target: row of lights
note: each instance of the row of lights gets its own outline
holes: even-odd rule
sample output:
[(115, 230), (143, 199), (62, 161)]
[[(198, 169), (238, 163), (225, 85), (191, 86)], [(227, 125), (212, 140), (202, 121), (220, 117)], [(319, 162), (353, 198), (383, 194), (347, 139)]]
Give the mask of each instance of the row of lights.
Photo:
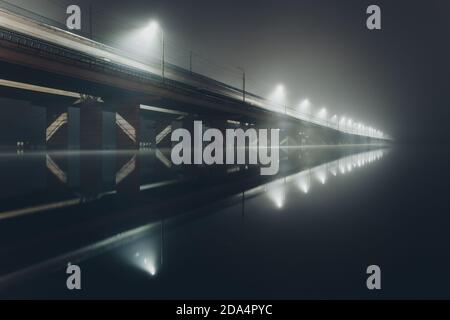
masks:
[(269, 94), (268, 100), (282, 107), (285, 113), (303, 120), (316, 123), (336, 129), (342, 132), (375, 138), (384, 139), (388, 138), (383, 132), (370, 126), (368, 126), (360, 122), (355, 121), (350, 118), (344, 116), (340, 117), (337, 115), (330, 116), (327, 108), (323, 107), (315, 113), (312, 109), (313, 106), (309, 99), (304, 99), (296, 109), (288, 109), (286, 105), (286, 97), (284, 85), (278, 85), (270, 96)]
[[(350, 118), (336, 116), (338, 115), (329, 116), (327, 108), (323, 107), (315, 114), (312, 111), (312, 104), (308, 99), (304, 99), (296, 110), (289, 109), (291, 115), (300, 119), (315, 123), (336, 129), (342, 132), (354, 134), (369, 137), (383, 139), (389, 138), (381, 131), (372, 127), (359, 122), (354, 121)], [(148, 26), (143, 31), (153, 37), (159, 32), (162, 40), (162, 77), (164, 80), (165, 74), (164, 68), (165, 62), (165, 54), (164, 31), (156, 21), (151, 21)], [(279, 84), (275, 89), (275, 90), (269, 97), (269, 101), (282, 105), (286, 103), (286, 97), (284, 85)], [(288, 109), (285, 104), (284, 111), (287, 115)]]

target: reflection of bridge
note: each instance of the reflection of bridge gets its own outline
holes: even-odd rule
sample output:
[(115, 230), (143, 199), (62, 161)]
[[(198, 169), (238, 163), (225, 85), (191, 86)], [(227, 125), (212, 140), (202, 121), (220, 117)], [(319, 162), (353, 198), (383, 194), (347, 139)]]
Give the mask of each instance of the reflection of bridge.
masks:
[[(157, 246), (162, 245), (163, 234), (156, 236), (163, 230), (163, 226), (182, 224), (210, 213), (208, 209), (186, 218), (187, 213), (219, 200), (222, 208), (230, 206), (242, 206), (242, 214), (246, 215), (246, 202), (257, 197), (262, 204), (282, 209), (291, 198), (297, 198), (302, 194), (306, 195), (335, 177), (348, 175), (373, 162), (382, 158), (385, 152), (383, 149), (350, 154), (346, 151), (336, 148), (332, 150), (299, 150), (286, 159), (292, 166), (278, 178), (261, 177), (256, 170), (247, 169), (243, 166), (238, 166), (224, 172), (212, 172), (207, 168), (197, 168), (195, 173), (191, 173), (191, 177), (197, 179), (189, 179), (189, 172), (183, 173), (185, 178), (173, 184), (168, 183), (172, 169), (161, 175), (161, 168), (150, 173), (142, 174), (146, 169), (155, 167), (149, 160), (156, 157), (155, 153), (127, 152), (122, 155), (110, 154), (111, 159), (124, 157), (128, 159), (142, 158), (135, 163), (142, 163), (133, 172), (141, 171), (140, 178), (127, 182), (128, 187), (118, 185), (116, 192), (109, 191), (107, 186), (96, 190), (99, 194), (91, 199), (75, 199), (59, 193), (58, 197), (65, 197), (65, 201), (25, 208), (15, 208), (16, 216), (0, 213), (1, 222), (0, 229), (0, 254), (11, 258), (0, 266), (0, 292), (9, 285), (49, 269), (54, 270), (63, 266), (69, 261), (81, 261), (139, 238), (149, 236), (158, 242), (150, 253), (148, 245), (144, 248), (133, 246), (132, 251), (126, 253), (136, 266), (144, 269), (152, 275), (157, 275), (162, 261), (162, 253)], [(40, 165), (55, 174), (48, 166), (48, 156), (43, 152)], [(33, 232), (24, 238), (22, 233), (33, 220)], [(56, 188), (49, 179), (45, 188), (55, 190), (46, 194), (56, 195)], [(86, 192), (82, 184), (87, 182), (80, 181), (74, 192)], [(299, 157), (310, 164), (299, 168)], [(11, 255), (12, 250), (17, 253), (17, 247), (26, 255)], [(124, 192), (130, 201), (121, 201)], [(221, 176), (221, 180), (209, 178), (217, 174)], [(48, 223), (48, 216), (52, 216), (52, 224)], [(92, 179), (88, 183), (98, 186)], [(90, 157), (99, 153), (85, 154)], [(112, 175), (117, 178), (116, 170)], [(96, 191), (89, 187), (91, 192)], [(20, 201), (22, 207), (25, 203)]]
[(116, 131), (113, 146), (122, 149), (132, 149), (144, 144), (164, 146), (170, 145), (170, 132), (177, 127), (191, 128), (193, 120), (200, 119), (208, 126), (223, 129), (231, 127), (281, 128), (281, 139), (287, 145), (361, 143), (384, 140), (378, 132), (341, 127), (338, 122), (307, 116), (289, 108), (281, 108), (258, 96), (170, 64), (165, 65), (165, 77), (161, 78), (160, 64), (143, 63), (126, 55), (120, 51), (64, 31), (6, 11), (0, 10), (0, 65), (3, 77), (0, 81), (0, 93), (2, 97), (24, 102), (18, 107), (1, 108), (3, 113), (16, 114), (18, 119), (29, 119), (25, 123), (34, 125), (36, 115), (31, 112), (37, 108), (44, 110), (45, 126), (42, 130), (42, 140), (34, 137), (32, 142), (25, 138), (8, 142), (15, 145), (17, 141), (34, 146), (42, 144), (51, 149), (66, 149), (70, 144), (70, 132), (76, 132), (77, 145), (82, 149), (100, 149), (105, 146), (105, 140), (111, 136), (110, 130)]
[[(227, 183), (230, 179), (239, 180), (251, 178), (257, 186), (272, 180), (259, 177), (259, 166), (235, 165), (211, 167), (207, 166), (185, 166), (173, 167), (168, 159), (170, 150), (152, 150), (107, 152), (96, 151), (90, 152), (73, 152), (31, 153), (27, 155), (17, 154), (3, 155), (0, 159), (0, 167), (3, 172), (5, 187), (0, 213), (0, 221), (24, 216), (56, 208), (78, 205), (96, 201), (102, 198), (111, 196), (140, 197), (140, 193), (147, 193), (153, 190), (189, 184), (196, 188), (195, 181), (199, 179), (214, 184)], [(307, 194), (314, 182), (326, 183), (331, 175), (345, 174), (382, 156), (383, 150), (367, 152), (353, 155), (330, 162), (326, 161), (347, 153), (346, 148), (334, 148), (330, 150), (319, 148), (292, 148), (282, 154), (280, 164), (283, 176), (289, 172), (301, 170), (298, 174), (272, 182), (267, 186), (274, 186), (296, 180), (297, 187)], [(29, 172), (33, 172), (36, 179), (35, 183), (16, 184), (16, 188), (7, 187), (10, 178), (27, 181)], [(324, 154), (318, 160), (316, 154)], [(31, 193), (29, 197), (19, 196)], [(315, 165), (325, 161), (326, 164)], [(11, 166), (11, 162), (17, 163)]]

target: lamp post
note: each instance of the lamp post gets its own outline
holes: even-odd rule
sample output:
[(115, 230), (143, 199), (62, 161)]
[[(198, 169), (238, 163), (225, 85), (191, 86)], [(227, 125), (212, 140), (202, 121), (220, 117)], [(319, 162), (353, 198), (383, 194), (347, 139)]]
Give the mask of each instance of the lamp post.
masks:
[(325, 126), (329, 127), (328, 112), (326, 108), (321, 108), (318, 114), (319, 121), (320, 120), (322, 120), (325, 125)]
[(162, 67), (161, 65), (162, 73), (162, 77), (163, 83), (165, 80), (165, 37), (164, 30), (161, 28), (159, 28), (160, 32), (161, 32), (162, 50)]
[(339, 120), (337, 115), (334, 115), (331, 119), (331, 125), (333, 128), (337, 128), (339, 131)]
[(285, 114), (287, 114), (287, 110), (285, 89), (283, 85), (282, 84), (278, 84), (275, 88), (275, 90), (269, 95), (268, 100), (273, 103), (274, 103), (276, 108), (280, 113), (282, 108), (283, 109)]
[(311, 107), (311, 102), (306, 97), (300, 104), (300, 114), (306, 118), (310, 121), (312, 120)]
[(165, 80), (165, 36), (163, 28), (155, 21), (152, 21), (149, 25), (147, 29), (149, 33), (153, 35), (158, 31), (160, 32), (161, 40), (161, 73), (163, 83)]
[(244, 68), (240, 67), (237, 68), (242, 72), (243, 89), (242, 91), (243, 97), (243, 101), (245, 104), (246, 100), (246, 73)]

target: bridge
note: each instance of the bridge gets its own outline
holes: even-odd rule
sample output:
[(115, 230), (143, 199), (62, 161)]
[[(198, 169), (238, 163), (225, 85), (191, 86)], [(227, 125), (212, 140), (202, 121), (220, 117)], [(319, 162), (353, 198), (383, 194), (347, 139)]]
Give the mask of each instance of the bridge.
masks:
[[(390, 138), (376, 129), (363, 127), (325, 115), (314, 116), (246, 91), (244, 75), (242, 88), (235, 87), (164, 61), (143, 61), (125, 52), (5, 9), (0, 9), (0, 67), (2, 71), (0, 82), (0, 96), (4, 102), (3, 111), (11, 116), (27, 118), (29, 124), (37, 119), (45, 123), (36, 141), (6, 141), (1, 144), (35, 149), (42, 144), (47, 149), (65, 150), (69, 148), (70, 132), (76, 132), (79, 149), (98, 150), (105, 148), (105, 137), (114, 131), (115, 138), (112, 147), (119, 149), (137, 149), (141, 147), (162, 148), (171, 147), (170, 134), (175, 128), (186, 128), (192, 130), (194, 120), (202, 120), (205, 125), (223, 130), (227, 128), (280, 128), (281, 146), (359, 144), (384, 143)], [(9, 99), (23, 101), (20, 107), (7, 107)]]

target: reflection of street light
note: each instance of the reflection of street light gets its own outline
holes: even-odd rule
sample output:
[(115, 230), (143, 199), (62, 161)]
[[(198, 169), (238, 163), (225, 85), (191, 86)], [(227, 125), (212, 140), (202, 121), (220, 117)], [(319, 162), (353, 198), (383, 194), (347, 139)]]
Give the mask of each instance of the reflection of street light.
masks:
[(300, 189), (304, 194), (308, 194), (309, 191), (311, 186), (311, 181), (310, 172), (309, 170), (300, 175), (297, 184)]
[(326, 171), (324, 167), (321, 167), (316, 170), (316, 177), (318, 181), (322, 184), (326, 184), (327, 179), (327, 175)]
[(268, 197), (276, 206), (279, 209), (283, 208), (286, 198), (285, 180), (278, 180), (268, 183), (266, 186), (266, 193)]
[(144, 261), (145, 268), (147, 272), (149, 272), (153, 277), (156, 273), (156, 269), (153, 263), (149, 262), (147, 258), (145, 258)]

